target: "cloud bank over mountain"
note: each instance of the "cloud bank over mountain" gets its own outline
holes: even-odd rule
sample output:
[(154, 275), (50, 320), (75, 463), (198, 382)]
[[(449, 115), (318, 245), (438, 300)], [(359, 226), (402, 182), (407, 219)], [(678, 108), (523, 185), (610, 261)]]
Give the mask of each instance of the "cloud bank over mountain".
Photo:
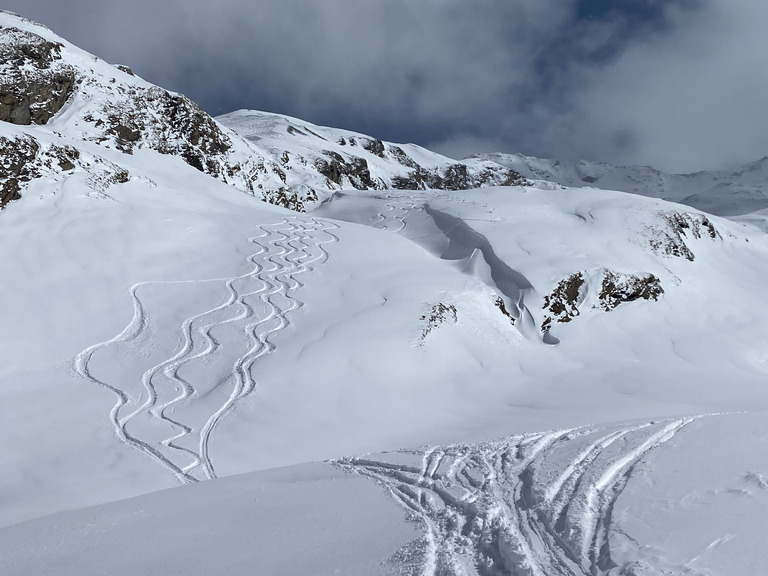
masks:
[(658, 2), (575, 0), (569, 2), (481, 0), (477, 1), (327, 0), (321, 3), (287, 0), (251, 4), (237, 0), (223, 0), (214, 8), (200, 0), (118, 3), (77, 0), (64, 5), (47, 0), (13, 0), (5, 7), (44, 23), (85, 48), (115, 62), (126, 63), (149, 80), (187, 94), (214, 115), (242, 108), (269, 110), (368, 133), (393, 141), (412, 141), (457, 157), (477, 152), (504, 151), (569, 159), (582, 158), (620, 163), (648, 163), (669, 171), (711, 169), (759, 158), (768, 153), (768, 123), (761, 98), (768, 90), (768, 74), (763, 63), (768, 41), (759, 26), (768, 16), (768, 7), (748, 0), (681, 0)]

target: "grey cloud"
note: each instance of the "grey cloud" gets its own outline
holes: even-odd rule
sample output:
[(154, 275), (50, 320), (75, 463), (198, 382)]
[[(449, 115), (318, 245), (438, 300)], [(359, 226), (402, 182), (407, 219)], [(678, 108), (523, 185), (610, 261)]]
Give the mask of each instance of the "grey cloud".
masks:
[[(117, 2), (88, 0), (16, 0), (8, 7), (45, 23), (70, 40), (108, 60), (128, 64), (148, 80), (187, 94), (215, 115), (239, 108), (265, 109), (377, 135), (382, 138), (431, 145), (455, 157), (491, 149), (565, 158), (583, 157), (618, 162), (649, 162), (675, 169), (709, 162), (728, 148), (731, 158), (745, 161), (766, 153), (754, 121), (740, 110), (755, 110), (760, 98), (747, 91), (762, 88), (759, 71), (745, 78), (735, 72), (760, 65), (757, 54), (767, 52), (756, 33), (749, 32), (750, 46), (738, 44), (746, 18), (757, 18), (752, 0), (736, 0), (726, 5), (689, 0), (648, 3), (644, 20), (615, 8), (595, 20), (575, 18), (586, 0), (368, 0), (271, 0), (262, 2), (182, 0)], [(721, 37), (710, 52), (684, 49), (717, 32)], [(734, 24), (716, 32), (712, 26), (727, 5)], [(707, 75), (725, 75), (732, 90), (707, 85)], [(702, 135), (709, 123), (720, 142), (709, 142)], [(733, 139), (738, 132), (748, 135), (739, 146)], [(674, 122), (685, 124), (673, 131)]]
[[(763, 25), (768, 19), (768, 5), (750, 0), (733, 0), (728, 3), (713, 3), (693, 18), (686, 14), (675, 14), (675, 18), (681, 20), (680, 31), (657, 42), (635, 45), (611, 66), (590, 72), (588, 86), (579, 95), (578, 108), (583, 117), (603, 137), (596, 139), (602, 144), (608, 144), (607, 136), (621, 128), (634, 134), (634, 145), (613, 152), (619, 161), (648, 163), (662, 168), (684, 171), (724, 167), (768, 155), (768, 114), (765, 109), (768, 90), (768, 39)], [(612, 151), (596, 145), (593, 154), (606, 156)]]

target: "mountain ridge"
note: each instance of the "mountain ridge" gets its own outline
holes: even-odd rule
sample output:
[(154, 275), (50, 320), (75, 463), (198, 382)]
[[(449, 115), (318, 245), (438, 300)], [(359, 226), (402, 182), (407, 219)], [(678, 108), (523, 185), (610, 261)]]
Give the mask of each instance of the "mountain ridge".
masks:
[(669, 174), (649, 166), (618, 166), (603, 162), (575, 161), (565, 161), (532, 157), (520, 154), (486, 153), (469, 157), (495, 162), (520, 172), (525, 178), (552, 181), (564, 186), (575, 187), (589, 186), (607, 190), (617, 190), (670, 201), (693, 207), (712, 214), (728, 217), (742, 216), (768, 209), (768, 156), (731, 169), (698, 172), (686, 174)]
[[(4, 56), (0, 71), (0, 120), (29, 127), (24, 133), (34, 140), (40, 132), (58, 148), (80, 149), (85, 141), (97, 144), (94, 150), (113, 149), (128, 155), (141, 148), (179, 157), (194, 168), (269, 203), (300, 211), (322, 199), (330, 192), (346, 186), (361, 189), (399, 187), (464, 189), (487, 185), (505, 185), (524, 182), (518, 174), (491, 162), (473, 161), (467, 165), (421, 149), (420, 164), (406, 154), (401, 147), (357, 134), (362, 143), (355, 155), (333, 143), (328, 143), (333, 150), (303, 148), (298, 163), (290, 162), (295, 153), (290, 147), (283, 150), (265, 149), (217, 122), (187, 97), (164, 90), (141, 79), (125, 66), (112, 66), (68, 43), (45, 27), (6, 12), (0, 12), (0, 53)], [(20, 197), (22, 189), (46, 167), (47, 176), (53, 176), (56, 167), (37, 155), (41, 145), (31, 143), (12, 165), (0, 170), (1, 206)], [(81, 162), (71, 154), (61, 170), (61, 177), (74, 168), (88, 171), (91, 163)], [(308, 135), (286, 121), (285, 128), (288, 135)], [(0, 143), (5, 148), (17, 146), (5, 137)], [(337, 131), (356, 142), (351, 132)]]

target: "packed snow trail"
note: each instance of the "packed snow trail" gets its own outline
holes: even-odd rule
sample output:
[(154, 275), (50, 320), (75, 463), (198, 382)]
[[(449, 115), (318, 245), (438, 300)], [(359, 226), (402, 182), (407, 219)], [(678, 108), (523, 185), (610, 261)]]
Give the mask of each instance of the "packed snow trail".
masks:
[[(407, 573), (420, 576), (499, 575), (530, 576), (605, 576), (625, 573), (612, 557), (609, 544), (615, 503), (631, 477), (645, 461), (649, 453), (666, 442), (697, 417), (691, 417), (622, 426), (589, 427), (517, 436), (493, 442), (436, 447), (423, 451), (406, 451), (384, 454), (380, 459), (350, 458), (336, 462), (344, 469), (375, 479), (407, 510), (410, 516), (424, 525), (424, 539), (401, 556), (408, 558)], [(684, 574), (669, 565), (664, 574)]]
[[(288, 314), (304, 306), (295, 294), (303, 285), (298, 276), (329, 259), (325, 245), (339, 240), (332, 232), (337, 225), (322, 220), (290, 217), (278, 224), (260, 226), (262, 234), (249, 240), (258, 249), (246, 259), (251, 269), (236, 277), (180, 282), (140, 282), (129, 289), (134, 310), (133, 319), (122, 332), (110, 340), (93, 345), (76, 356), (73, 366), (78, 374), (114, 393), (118, 398), (109, 415), (116, 435), (124, 443), (140, 451), (168, 469), (180, 480), (187, 483), (217, 476), (210, 452), (210, 440), (218, 425), (244, 399), (258, 389), (253, 373), (257, 361), (275, 350), (274, 335), (292, 324)], [(152, 339), (147, 336), (150, 316), (138, 293), (143, 286), (181, 286), (192, 288), (203, 283), (222, 283), (226, 294), (223, 302), (186, 318), (178, 328), (181, 345), (171, 356), (145, 370), (137, 382), (127, 382), (111, 373), (107, 377), (94, 373), (93, 362), (101, 354), (114, 354), (117, 365), (130, 365), (132, 358), (151, 355)], [(185, 303), (194, 303), (194, 291)]]

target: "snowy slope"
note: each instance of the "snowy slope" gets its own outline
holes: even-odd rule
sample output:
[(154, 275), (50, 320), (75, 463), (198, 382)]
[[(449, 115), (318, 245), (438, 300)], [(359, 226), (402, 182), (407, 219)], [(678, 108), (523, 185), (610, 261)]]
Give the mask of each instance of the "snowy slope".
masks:
[[(16, 154), (30, 159), (35, 171), (15, 174), (23, 194), (0, 211), (0, 470), (0, 574), (270, 573), (542, 574), (742, 574), (766, 560), (756, 537), (766, 534), (766, 466), (761, 456), (768, 403), (767, 235), (757, 229), (660, 199), (592, 188), (567, 188), (540, 181), (497, 187), (471, 178), (504, 173), (488, 163), (469, 163), (465, 172), (429, 152), (271, 114), (240, 111), (221, 119), (240, 133), (203, 121), (231, 144), (211, 166), (194, 166), (194, 145), (162, 115), (126, 140), (85, 118), (126, 95), (114, 86), (159, 91), (85, 54), (37, 26), (1, 12), (0, 21), (61, 43), (62, 58), (80, 74), (86, 59), (95, 71), (43, 125), (0, 122), (4, 167), (17, 166)], [(287, 190), (313, 190), (317, 173), (330, 181), (303, 213), (262, 202), (225, 176), (229, 161), (282, 163)], [(437, 190), (427, 180), (448, 175), (483, 189)], [(356, 159), (363, 158), (373, 187), (354, 180)], [(159, 149), (157, 134), (178, 134), (173, 154)], [(316, 170), (324, 157), (338, 182)], [(415, 190), (396, 189), (416, 172)]]
[(605, 163), (583, 161), (569, 162), (531, 157), (518, 154), (493, 153), (479, 155), (472, 158), (490, 161), (506, 166), (520, 173), (527, 178), (551, 181), (570, 187), (594, 187), (607, 190), (618, 190), (681, 203), (714, 214), (729, 217), (747, 215), (755, 212), (768, 210), (768, 157), (730, 170), (708, 171), (689, 174), (668, 174), (647, 166), (616, 166)]
[(658, 575), (715, 574), (726, 576), (749, 574), (768, 560), (763, 543), (768, 509), (768, 469), (754, 460), (768, 433), (764, 416), (737, 414), (631, 423), (517, 436), (491, 442), (443, 446), (349, 459), (330, 465), (304, 465), (228, 478), (38, 519), (0, 530), (0, 566), (8, 574), (82, 576), (101, 574), (340, 574), (532, 574), (561, 575), (606, 574)]

